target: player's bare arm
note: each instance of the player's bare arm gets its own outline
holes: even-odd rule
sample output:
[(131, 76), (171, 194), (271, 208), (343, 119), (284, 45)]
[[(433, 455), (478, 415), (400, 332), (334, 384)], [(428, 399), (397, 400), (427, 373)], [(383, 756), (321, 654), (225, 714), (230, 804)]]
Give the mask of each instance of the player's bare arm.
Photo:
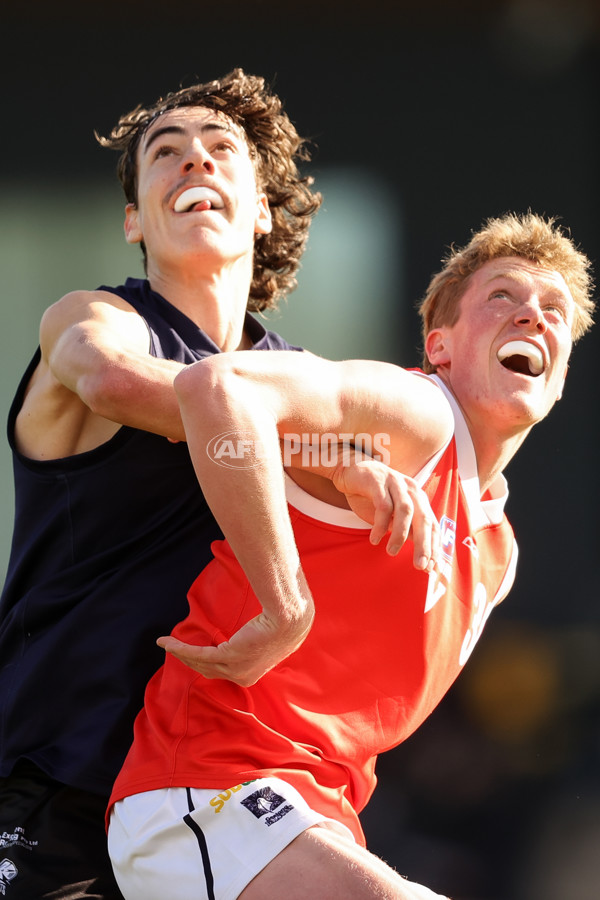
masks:
[(331, 361), (313, 355), (281, 351), (265, 359), (254, 353), (221, 354), (210, 359), (207, 366), (190, 366), (178, 379), (180, 397), (184, 393), (203, 397), (203, 416), (196, 426), (209, 441), (214, 429), (251, 427), (252, 415), (263, 415), (265, 420), (274, 422), (280, 435), (311, 433), (355, 436), (361, 434), (384, 435), (391, 467), (409, 476), (415, 476), (427, 461), (444, 445), (452, 434), (453, 420), (447, 401), (434, 384), (418, 375), (394, 365), (370, 360)]
[(38, 459), (60, 458), (90, 450), (112, 437), (123, 424), (161, 434), (174, 439), (184, 439), (178, 404), (173, 389), (173, 380), (182, 367), (180, 363), (155, 358), (149, 354), (149, 334), (144, 321), (130, 305), (113, 293), (77, 291), (67, 295), (48, 309), (43, 316), (40, 329), (41, 360), (31, 379), (16, 425), (16, 434), (19, 448), (25, 455)]
[[(309, 632), (314, 616), (313, 600), (302, 570), (285, 499), (284, 477), (279, 455), (279, 439), (274, 423), (257, 407), (247, 420), (248, 429), (261, 435), (266, 446), (274, 448), (274, 457), (268, 458), (258, 453), (251, 466), (240, 469), (220, 468), (206, 453), (205, 431), (195, 427), (206, 398), (193, 391), (179, 395), (184, 427), (193, 437), (190, 453), (203, 492), (261, 604), (263, 611), (237, 631), (230, 640), (215, 647), (194, 647), (183, 644), (171, 637), (159, 639), (158, 644), (207, 677), (225, 678), (246, 686), (254, 683), (266, 672), (296, 649)], [(218, 419), (216, 412), (210, 430)], [(238, 427), (245, 429), (246, 421)]]
[[(250, 684), (299, 646), (309, 630), (314, 612), (312, 598), (304, 579), (288, 515), (278, 441), (290, 429), (313, 432), (363, 433), (390, 430), (389, 450), (395, 466), (408, 465), (416, 472), (448, 439), (450, 425), (444, 402), (439, 403), (439, 392), (422, 379), (391, 366), (368, 363), (331, 363), (312, 356), (280, 352), (273, 364), (248, 353), (234, 354), (243, 358), (239, 366), (224, 353), (214, 367), (190, 366), (175, 381), (192, 460), (206, 497), (262, 605), (264, 611), (218, 647), (194, 647), (169, 638), (160, 638), (159, 644), (206, 677), (228, 678), (242, 684)], [(376, 544), (388, 530), (392, 532), (388, 549), (396, 553), (412, 529), (415, 542), (415, 566), (429, 569), (437, 552), (437, 528), (426, 497), (413, 481), (379, 463), (364, 462), (337, 471), (338, 486), (374, 510), (372, 539)], [(205, 450), (211, 439), (226, 429), (245, 435), (252, 457), (238, 469), (217, 467)], [(399, 381), (405, 389), (414, 388), (402, 412)], [(424, 404), (430, 402), (430, 429), (421, 425)], [(418, 409), (421, 419), (411, 425), (409, 413), (416, 415)]]
[[(233, 493), (231, 504), (225, 504), (223, 491), (235, 483), (237, 491), (259, 491), (265, 473), (272, 475), (273, 466), (255, 464), (236, 472), (229, 470), (224, 480), (205, 452), (211, 438), (224, 431), (238, 432), (261, 448), (266, 459), (279, 459), (274, 437), (286, 439), (291, 434), (331, 434), (351, 443), (357, 435), (379, 436), (387, 452), (386, 462), (397, 472), (373, 461), (347, 466), (343, 453), (340, 466), (322, 467), (312, 454), (309, 461), (315, 472), (331, 480), (344, 493), (357, 514), (374, 525), (371, 538), (376, 544), (389, 532), (388, 552), (397, 553), (411, 530), (415, 546), (415, 566), (428, 569), (434, 562), (437, 545), (437, 527), (427, 499), (410, 476), (416, 475), (452, 435), (453, 419), (446, 400), (433, 383), (396, 366), (370, 361), (331, 362), (312, 355), (280, 352), (265, 360), (256, 354), (239, 352), (213, 358), (207, 367), (191, 366), (175, 380), (192, 454), (201, 483), (214, 495), (213, 511), (223, 518), (223, 529), (229, 537), (229, 517), (232, 529), (240, 529), (238, 510), (244, 508)], [(281, 504), (281, 528), (288, 519), (280, 477), (273, 485)], [(317, 483), (324, 480), (313, 478), (309, 492), (329, 502), (329, 490), (319, 492)], [(197, 415), (198, 398), (202, 398), (202, 417)], [(265, 521), (270, 516), (266, 504)]]

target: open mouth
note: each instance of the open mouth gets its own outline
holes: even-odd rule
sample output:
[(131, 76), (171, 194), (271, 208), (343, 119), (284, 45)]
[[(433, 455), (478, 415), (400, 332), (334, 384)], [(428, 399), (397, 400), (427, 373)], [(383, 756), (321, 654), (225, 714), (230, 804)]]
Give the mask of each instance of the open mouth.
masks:
[(193, 211), (200, 211), (212, 209), (223, 209), (224, 203), (220, 195), (214, 190), (210, 188), (201, 186), (195, 186), (187, 189), (178, 197), (174, 205), (174, 211), (177, 213), (183, 213)]
[(535, 345), (527, 341), (517, 340), (513, 340), (503, 345), (499, 350), (497, 355), (498, 359), (505, 368), (518, 373), (537, 377), (545, 370), (545, 360), (543, 352)]

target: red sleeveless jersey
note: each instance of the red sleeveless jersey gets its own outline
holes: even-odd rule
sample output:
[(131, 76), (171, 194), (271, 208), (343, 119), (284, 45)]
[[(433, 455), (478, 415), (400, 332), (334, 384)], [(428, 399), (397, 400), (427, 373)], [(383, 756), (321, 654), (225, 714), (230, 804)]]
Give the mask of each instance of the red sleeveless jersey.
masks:
[[(516, 552), (512, 530), (503, 512), (506, 493), (504, 478), (500, 478), (501, 497), (481, 503), (472, 442), (457, 406), (449, 395), (455, 415), (455, 435), (449, 444), (419, 477), (442, 529), (443, 559), (440, 575), (430, 576), (413, 568), (411, 543), (395, 557), (388, 556), (383, 545), (371, 546), (368, 526), (352, 513), (314, 500), (288, 480), (291, 517), (304, 571), (314, 597), (316, 613), (312, 629), (301, 648), (247, 689), (225, 680), (208, 680), (169, 655), (148, 686), (144, 709), (136, 720), (134, 742), (113, 791), (111, 803), (130, 794), (172, 786), (223, 789), (266, 775), (277, 775), (298, 789), (313, 808), (348, 825), (360, 843), (364, 841), (357, 814), (364, 808), (375, 786), (375, 756), (405, 740), (434, 709), (460, 672), (479, 637), (491, 610), (507, 593), (513, 581)], [(215, 558), (195, 581), (189, 593), (190, 614), (172, 633), (181, 640), (193, 644), (219, 644), (260, 611), (260, 606), (226, 541), (213, 544)]]

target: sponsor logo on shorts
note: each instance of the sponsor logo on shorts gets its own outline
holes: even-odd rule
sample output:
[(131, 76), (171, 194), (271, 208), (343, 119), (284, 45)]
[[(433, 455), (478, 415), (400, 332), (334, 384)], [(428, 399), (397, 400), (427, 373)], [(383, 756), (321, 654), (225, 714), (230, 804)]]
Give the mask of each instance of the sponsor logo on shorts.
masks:
[(284, 797), (278, 794), (269, 787), (263, 787), (248, 796), (248, 797), (241, 801), (241, 805), (248, 809), (256, 818), (260, 819), (264, 817), (264, 821), (267, 826), (273, 825), (288, 813), (292, 811), (294, 807), (286, 801)]
[(0, 895), (5, 897), (7, 887), (10, 886), (10, 882), (17, 876), (18, 870), (15, 864), (7, 858), (0, 861)]
[(218, 813), (222, 810), (224, 805), (231, 797), (235, 793), (239, 791), (243, 787), (254, 782), (257, 779), (252, 779), (252, 780), (239, 784), (218, 794), (209, 801), (209, 804), (214, 808), (216, 813)]

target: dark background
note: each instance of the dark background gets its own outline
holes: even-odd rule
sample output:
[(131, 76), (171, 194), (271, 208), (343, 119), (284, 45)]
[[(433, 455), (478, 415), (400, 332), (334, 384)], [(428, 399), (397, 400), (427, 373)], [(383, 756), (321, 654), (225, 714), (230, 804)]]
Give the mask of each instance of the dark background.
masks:
[[(112, 183), (115, 159), (96, 145), (92, 130), (108, 131), (122, 112), (184, 84), (212, 79), (238, 65), (273, 82), (300, 132), (315, 139), (312, 173), (349, 165), (384, 180), (402, 208), (405, 233), (397, 289), (411, 310), (449, 244), (465, 242), (484, 218), (512, 210), (558, 215), (598, 267), (598, 82), (600, 51), (600, 5), (594, 0), (463, 0), (407, 2), (314, 0), (288, 6), (273, 0), (201, 4), (188, 2), (37, 3), (5, 4), (0, 15), (1, 104), (0, 185), (26, 185), (29, 215), (36, 216), (36, 185), (57, 185), (67, 198), (83, 184)], [(600, 333), (594, 329), (575, 350), (564, 399), (530, 437), (507, 471), (511, 489), (509, 512), (521, 549), (516, 586), (493, 617), (464, 674), (434, 715), (407, 744), (379, 760), (380, 784), (364, 818), (369, 844), (406, 874), (460, 900), (583, 900), (600, 896), (600, 797), (599, 758), (600, 636), (597, 445), (599, 418), (595, 369)], [(417, 364), (418, 326), (412, 310), (399, 364)]]

